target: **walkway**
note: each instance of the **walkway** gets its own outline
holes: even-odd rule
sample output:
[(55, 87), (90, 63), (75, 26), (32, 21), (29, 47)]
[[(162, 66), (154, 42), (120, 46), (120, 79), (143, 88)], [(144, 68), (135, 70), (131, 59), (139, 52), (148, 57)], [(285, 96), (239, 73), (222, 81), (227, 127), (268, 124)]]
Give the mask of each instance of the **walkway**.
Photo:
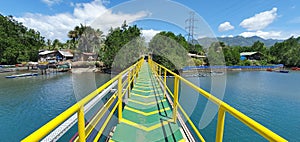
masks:
[(174, 141), (184, 141), (179, 125), (172, 122), (172, 108), (168, 102), (166, 98), (164, 98), (162, 89), (160, 88), (158, 83), (152, 73), (148, 63), (144, 63), (142, 67), (138, 77), (128, 99), (128, 104), (124, 107), (123, 114), (123, 118), (120, 124), (118, 124), (111, 140), (109, 141), (128, 142), (138, 142), (167, 141), (171, 142)]

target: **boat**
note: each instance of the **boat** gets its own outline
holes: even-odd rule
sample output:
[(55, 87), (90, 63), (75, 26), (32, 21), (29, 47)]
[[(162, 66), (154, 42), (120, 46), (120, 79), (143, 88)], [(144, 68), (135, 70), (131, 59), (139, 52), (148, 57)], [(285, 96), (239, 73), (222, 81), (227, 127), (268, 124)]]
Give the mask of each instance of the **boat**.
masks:
[(5, 76), (5, 78), (14, 78), (21, 77), (34, 76), (38, 76), (38, 73), (26, 73), (22, 74), (14, 75), (9, 76)]
[(274, 70), (270, 68), (269, 68), (265, 70), (271, 72), (284, 73), (289, 73), (289, 71), (287, 70)]
[(292, 67), (291, 69), (293, 70), (300, 71), (300, 68), (298, 67)]
[(278, 72), (283, 73), (289, 73), (289, 71), (287, 70), (281, 70)]
[(274, 70), (274, 72), (281, 73), (289, 73), (289, 71), (287, 70)]
[(274, 70), (270, 68), (269, 68), (265, 70), (271, 72)]

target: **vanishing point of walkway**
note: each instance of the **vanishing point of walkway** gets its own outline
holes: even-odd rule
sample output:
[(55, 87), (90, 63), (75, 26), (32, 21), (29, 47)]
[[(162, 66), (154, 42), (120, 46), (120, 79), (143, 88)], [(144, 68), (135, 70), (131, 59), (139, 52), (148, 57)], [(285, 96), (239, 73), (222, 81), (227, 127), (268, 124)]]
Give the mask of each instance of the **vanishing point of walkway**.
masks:
[(131, 91), (128, 101), (123, 110), (123, 117), (121, 121), (117, 126), (113, 136), (110, 141), (129, 142), (138, 142), (169, 141), (169, 142), (176, 141), (185, 141), (181, 133), (180, 128), (177, 124), (172, 122), (172, 107), (164, 96), (163, 91), (159, 86), (159, 84), (152, 73), (148, 63), (144, 63), (132, 90)]

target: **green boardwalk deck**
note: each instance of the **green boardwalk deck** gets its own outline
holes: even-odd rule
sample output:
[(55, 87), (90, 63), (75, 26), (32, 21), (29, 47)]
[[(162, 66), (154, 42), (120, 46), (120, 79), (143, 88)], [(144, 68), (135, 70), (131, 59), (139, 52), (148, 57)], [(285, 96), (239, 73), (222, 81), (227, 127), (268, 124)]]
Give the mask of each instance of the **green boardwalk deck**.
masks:
[(163, 90), (159, 86), (158, 82), (153, 75), (149, 66), (148, 63), (144, 63), (140, 71), (137, 79), (131, 92), (128, 100), (128, 104), (124, 108), (123, 113), (123, 118), (117, 126), (113, 136), (110, 141), (123, 142), (136, 142), (170, 141), (168, 142), (177, 141), (184, 141), (180, 128), (177, 123), (172, 123), (172, 108), (163, 94)]

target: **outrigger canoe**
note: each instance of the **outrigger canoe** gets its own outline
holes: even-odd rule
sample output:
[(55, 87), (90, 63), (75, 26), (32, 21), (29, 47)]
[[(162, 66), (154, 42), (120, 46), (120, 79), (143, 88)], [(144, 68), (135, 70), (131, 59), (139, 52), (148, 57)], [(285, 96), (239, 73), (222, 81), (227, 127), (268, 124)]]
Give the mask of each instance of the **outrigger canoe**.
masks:
[(22, 74), (7, 76), (4, 77), (6, 78), (14, 78), (21, 77), (34, 76), (38, 76), (38, 73), (24, 73), (26, 74)]

